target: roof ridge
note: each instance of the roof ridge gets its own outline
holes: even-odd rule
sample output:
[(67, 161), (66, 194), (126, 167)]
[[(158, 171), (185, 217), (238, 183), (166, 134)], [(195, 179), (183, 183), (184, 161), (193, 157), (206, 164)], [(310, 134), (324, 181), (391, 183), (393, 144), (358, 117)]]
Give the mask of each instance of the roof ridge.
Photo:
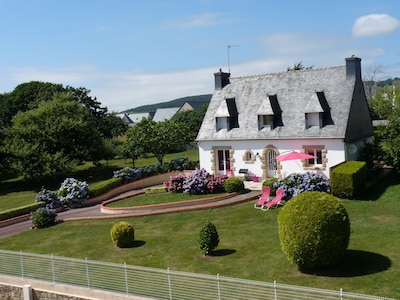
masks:
[(260, 77), (270, 75), (289, 74), (289, 73), (298, 72), (308, 72), (325, 70), (339, 68), (344, 68), (345, 66), (346, 65), (342, 65), (338, 66), (332, 66), (323, 68), (313, 69), (307, 69), (292, 71), (285, 71), (268, 73), (256, 74), (251, 75), (235, 76), (229, 78), (231, 79), (238, 79), (245, 78)]

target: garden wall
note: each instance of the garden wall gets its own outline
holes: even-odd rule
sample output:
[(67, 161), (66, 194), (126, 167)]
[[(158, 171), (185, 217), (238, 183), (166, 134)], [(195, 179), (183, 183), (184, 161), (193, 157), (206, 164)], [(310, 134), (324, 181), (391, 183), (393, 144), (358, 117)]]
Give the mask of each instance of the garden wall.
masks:
[[(175, 171), (173, 172), (163, 173), (138, 180), (122, 185), (96, 197), (86, 200), (83, 204), (84, 206), (88, 206), (99, 203), (119, 195), (126, 192), (137, 189), (142, 189), (146, 187), (159, 185), (165, 182), (169, 181), (170, 177), (183, 173), (179, 171)], [(191, 170), (187, 172), (192, 172)]]

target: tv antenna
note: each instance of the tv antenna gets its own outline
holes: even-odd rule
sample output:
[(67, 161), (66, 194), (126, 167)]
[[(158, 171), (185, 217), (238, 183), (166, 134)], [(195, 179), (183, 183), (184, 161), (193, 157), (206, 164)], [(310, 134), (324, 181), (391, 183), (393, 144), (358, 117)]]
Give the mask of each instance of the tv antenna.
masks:
[(231, 73), (230, 66), (230, 48), (234, 47), (238, 47), (240, 45), (228, 45), (227, 48), (228, 66), (229, 73)]

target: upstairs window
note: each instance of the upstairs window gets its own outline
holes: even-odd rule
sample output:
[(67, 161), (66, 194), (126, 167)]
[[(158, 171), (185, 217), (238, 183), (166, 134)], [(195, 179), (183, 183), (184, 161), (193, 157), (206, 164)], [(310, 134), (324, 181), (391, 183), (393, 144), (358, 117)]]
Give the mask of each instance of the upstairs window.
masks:
[(324, 93), (323, 91), (321, 92), (315, 92), (312, 96), (305, 109), (306, 113), (305, 114), (305, 125), (306, 129), (316, 126), (322, 128), (328, 125), (334, 125), (331, 115), (330, 108)]
[(261, 129), (265, 128), (270, 129), (274, 128), (273, 125), (273, 115), (259, 115), (258, 117), (259, 125), (259, 129)]
[(222, 101), (217, 111), (215, 116), (216, 118), (216, 130), (218, 131), (222, 129), (230, 130), (234, 128), (239, 128), (238, 115), (238, 113), (236, 105), (235, 98), (230, 98)]
[(306, 122), (306, 128), (311, 128), (309, 127), (315, 126), (322, 127), (321, 124), (321, 113), (317, 112), (315, 113), (307, 113), (305, 114)]
[(267, 95), (268, 98), (263, 101), (260, 107), (257, 112), (258, 118), (258, 126), (259, 130), (266, 128), (271, 130), (279, 126), (283, 126), (282, 117), (282, 112), (276, 95)]
[(216, 130), (218, 131), (222, 129), (227, 129), (228, 131), (228, 118), (226, 117), (217, 117), (216, 120)]

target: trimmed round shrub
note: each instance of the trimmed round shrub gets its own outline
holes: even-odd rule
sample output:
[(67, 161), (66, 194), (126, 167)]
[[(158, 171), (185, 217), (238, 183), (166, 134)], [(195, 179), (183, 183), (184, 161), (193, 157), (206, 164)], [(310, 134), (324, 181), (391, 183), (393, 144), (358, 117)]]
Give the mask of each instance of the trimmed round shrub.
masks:
[(312, 269), (320, 267), (332, 266), (338, 264), (342, 259), (345, 253), (349, 243), (350, 233), (350, 221), (346, 210), (341, 201), (337, 198), (324, 192), (305, 192), (293, 198), (283, 207), (278, 216), (278, 221), (279, 235), (282, 249), (290, 261), (298, 265), (300, 269)]
[(32, 215), (31, 219), (33, 227), (38, 228), (44, 228), (52, 226), (56, 224), (56, 220), (57, 214), (54, 209), (48, 209), (41, 207), (36, 210), (36, 211), (32, 213)]
[(205, 255), (211, 254), (209, 253), (218, 246), (219, 242), (219, 236), (216, 228), (215, 225), (208, 221), (206, 221), (206, 222), (201, 229), (199, 235), (198, 245)]
[(235, 192), (239, 192), (244, 190), (244, 183), (242, 179), (238, 177), (229, 177), (231, 178), (227, 178), (224, 183), (224, 188), (226, 192), (230, 193)]
[(124, 221), (120, 221), (112, 226), (110, 233), (111, 238), (112, 242), (120, 248), (127, 248), (132, 246), (134, 242), (134, 229), (129, 223)]

